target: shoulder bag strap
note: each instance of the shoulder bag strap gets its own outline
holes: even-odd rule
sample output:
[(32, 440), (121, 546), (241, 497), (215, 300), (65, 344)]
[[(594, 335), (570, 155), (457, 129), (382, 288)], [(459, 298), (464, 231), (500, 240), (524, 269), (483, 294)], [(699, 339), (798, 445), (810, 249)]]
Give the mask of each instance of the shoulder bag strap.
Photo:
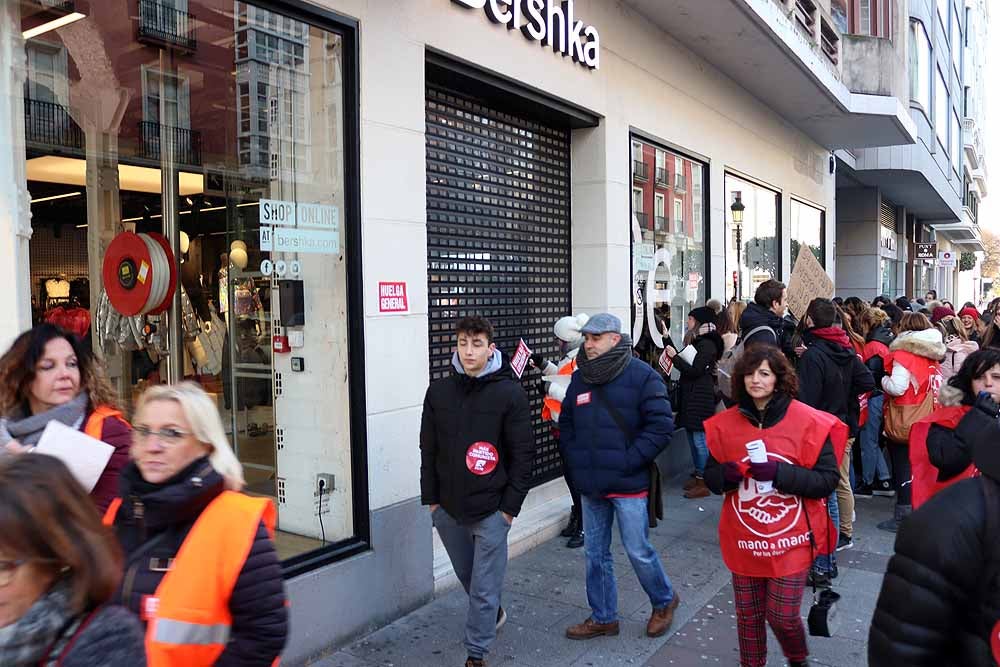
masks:
[(634, 432), (629, 428), (622, 415), (607, 399), (603, 392), (604, 387), (599, 385), (592, 388), (592, 393), (597, 397), (599, 401), (615, 422), (618, 427), (627, 438), (629, 446), (634, 438)]

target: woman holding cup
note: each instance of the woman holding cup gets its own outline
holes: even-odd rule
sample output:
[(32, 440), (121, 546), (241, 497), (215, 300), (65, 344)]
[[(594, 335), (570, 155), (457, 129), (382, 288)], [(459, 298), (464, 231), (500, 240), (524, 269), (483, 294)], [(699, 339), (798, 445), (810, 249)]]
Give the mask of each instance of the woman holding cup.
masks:
[(798, 386), (794, 370), (779, 348), (766, 344), (748, 345), (735, 368), (732, 383), (736, 405), (704, 422), (710, 455), (705, 472), (705, 482), (714, 493), (725, 495), (719, 526), (720, 544), (724, 561), (733, 574), (741, 667), (764, 667), (767, 661), (765, 621), (770, 625), (792, 667), (807, 665), (806, 635), (799, 611), (809, 569), (815, 556), (832, 552), (836, 544), (836, 529), (831, 525), (824, 502), (837, 486), (840, 476), (838, 462), (846, 447), (847, 427), (837, 419), (795, 400)]

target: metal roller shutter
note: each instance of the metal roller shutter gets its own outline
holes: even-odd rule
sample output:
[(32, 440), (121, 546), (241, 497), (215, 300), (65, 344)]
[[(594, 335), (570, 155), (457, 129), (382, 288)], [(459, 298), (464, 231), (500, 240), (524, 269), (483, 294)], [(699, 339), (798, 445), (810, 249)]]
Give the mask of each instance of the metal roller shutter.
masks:
[[(462, 316), (479, 313), (493, 321), (497, 334), (497, 347), (511, 355), (521, 339), (548, 359), (559, 359), (559, 350), (551, 329), (556, 319), (570, 313), (570, 194), (569, 173), (570, 139), (568, 129), (550, 127), (487, 107), (475, 99), (429, 84), (426, 93), (427, 231), (430, 352), (430, 374), (432, 381), (450, 374), (454, 323)], [(538, 372), (526, 372), (524, 384), (532, 405), (537, 452), (533, 483), (537, 485), (562, 475), (558, 451), (548, 424), (542, 422)]]

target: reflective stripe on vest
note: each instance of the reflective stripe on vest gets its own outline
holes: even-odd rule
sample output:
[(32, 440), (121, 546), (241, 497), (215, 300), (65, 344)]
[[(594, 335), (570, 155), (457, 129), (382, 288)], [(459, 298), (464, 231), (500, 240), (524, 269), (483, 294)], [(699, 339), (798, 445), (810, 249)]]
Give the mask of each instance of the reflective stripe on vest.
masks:
[(220, 644), (224, 645), (228, 642), (231, 629), (229, 625), (222, 624), (218, 625), (205, 625), (161, 618), (155, 624), (153, 641), (166, 644), (179, 644), (202, 645)]
[[(547, 393), (543, 400), (543, 404), (541, 416), (544, 421), (552, 421), (558, 423), (561, 412), (561, 401), (551, 397)], [(556, 374), (558, 376), (564, 376), (571, 375), (577, 368), (576, 358), (574, 357), (559, 368)]]
[[(276, 512), (270, 500), (224, 490), (201, 513), (177, 553), (172, 567), (161, 580), (155, 594), (158, 599), (156, 617), (148, 623), (146, 633), (146, 653), (149, 667), (207, 667), (214, 664), (225, 648), (230, 636), (232, 618), (228, 606), (234, 587), (256, 537), (258, 527), (262, 520), (273, 538)], [(116, 497), (109, 507), (104, 519), (105, 525), (113, 524), (122, 500)]]

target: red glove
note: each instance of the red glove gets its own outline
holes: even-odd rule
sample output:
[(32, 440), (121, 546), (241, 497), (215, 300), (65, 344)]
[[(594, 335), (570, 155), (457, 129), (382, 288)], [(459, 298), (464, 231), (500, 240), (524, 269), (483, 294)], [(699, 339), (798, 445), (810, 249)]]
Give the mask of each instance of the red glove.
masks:
[(769, 461), (762, 463), (750, 463), (750, 473), (753, 478), (758, 481), (772, 481), (775, 479), (777, 471), (777, 461)]
[(745, 464), (741, 464), (733, 462), (726, 462), (723, 466), (725, 480), (730, 483), (735, 484), (742, 482), (744, 475)]

